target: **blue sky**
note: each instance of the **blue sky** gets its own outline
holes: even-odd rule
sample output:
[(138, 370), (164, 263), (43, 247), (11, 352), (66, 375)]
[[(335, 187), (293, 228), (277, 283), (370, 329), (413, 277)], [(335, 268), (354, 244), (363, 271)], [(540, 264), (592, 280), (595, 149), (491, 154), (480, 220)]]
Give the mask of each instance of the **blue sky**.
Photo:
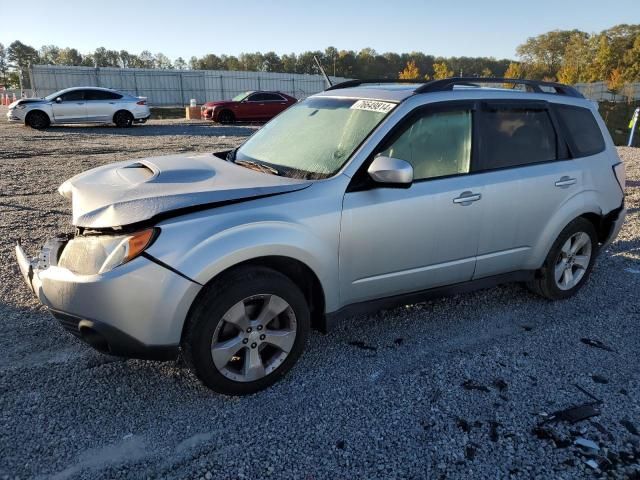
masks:
[[(380, 52), (405, 52), (416, 51), (445, 56), (488, 56), (515, 58), (515, 48), (528, 37), (554, 29), (580, 29), (592, 33), (619, 23), (640, 23), (640, 0), (616, 0), (614, 8), (607, 8), (606, 4), (572, 0), (463, 1), (375, 0), (358, 1), (338, 0), (283, 0), (270, 2), (254, 0), (212, 1), (177, 0), (92, 2), (88, 0), (32, 0), (21, 5), (9, 0), (0, 0), (0, 11), (4, 18), (0, 27), (0, 41), (6, 45), (17, 39), (38, 48), (44, 44), (75, 47), (82, 52), (91, 52), (98, 46), (137, 53), (145, 49), (154, 53), (163, 52), (172, 59), (181, 56), (187, 60), (193, 55), (251, 52), (272, 50), (280, 54), (320, 49), (330, 46), (356, 50), (369, 46)], [(12, 20), (4, 16), (12, 11)]]

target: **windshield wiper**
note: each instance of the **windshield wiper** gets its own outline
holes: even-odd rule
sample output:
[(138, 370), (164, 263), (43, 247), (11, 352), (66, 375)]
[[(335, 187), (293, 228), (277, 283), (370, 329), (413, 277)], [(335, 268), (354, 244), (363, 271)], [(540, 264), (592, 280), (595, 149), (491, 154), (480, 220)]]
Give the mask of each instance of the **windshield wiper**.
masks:
[(272, 167), (255, 161), (247, 160), (234, 160), (236, 164), (240, 165), (260, 171), (264, 173), (270, 173), (276, 175), (280, 175), (280, 172), (276, 169)]

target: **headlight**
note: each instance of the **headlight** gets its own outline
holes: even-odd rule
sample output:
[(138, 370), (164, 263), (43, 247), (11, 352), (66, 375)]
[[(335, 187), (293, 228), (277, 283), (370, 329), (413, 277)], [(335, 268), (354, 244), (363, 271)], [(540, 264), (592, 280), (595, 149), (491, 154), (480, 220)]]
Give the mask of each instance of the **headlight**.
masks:
[(58, 261), (58, 265), (75, 273), (85, 275), (101, 274), (109, 271), (133, 259), (142, 253), (152, 242), (156, 235), (156, 230), (152, 228), (131, 234), (113, 236), (107, 235), (85, 236), (78, 236), (69, 241), (63, 250)]
[(26, 108), (27, 104), (19, 104), (14, 107), (16, 109), (22, 109)]

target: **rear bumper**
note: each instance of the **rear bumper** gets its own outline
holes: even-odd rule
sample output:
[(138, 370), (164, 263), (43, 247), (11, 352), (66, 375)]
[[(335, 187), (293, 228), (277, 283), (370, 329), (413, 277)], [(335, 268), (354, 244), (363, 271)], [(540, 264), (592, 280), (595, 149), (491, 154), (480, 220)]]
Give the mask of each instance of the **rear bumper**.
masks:
[(26, 283), (41, 303), (49, 308), (53, 315), (72, 333), (102, 352), (129, 357), (163, 359), (174, 358), (181, 338), (182, 328), (189, 309), (201, 286), (143, 257), (139, 257), (104, 274), (96, 275), (78, 275), (57, 265), (58, 252), (64, 247), (67, 239), (53, 239), (46, 243), (38, 257), (29, 260), (19, 243), (16, 247), (16, 260)]
[(606, 224), (610, 226), (608, 233), (602, 244), (601, 248), (605, 248), (613, 242), (618, 235), (624, 223), (627, 211), (623, 201), (623, 204), (617, 209), (613, 211), (606, 215), (604, 220)]

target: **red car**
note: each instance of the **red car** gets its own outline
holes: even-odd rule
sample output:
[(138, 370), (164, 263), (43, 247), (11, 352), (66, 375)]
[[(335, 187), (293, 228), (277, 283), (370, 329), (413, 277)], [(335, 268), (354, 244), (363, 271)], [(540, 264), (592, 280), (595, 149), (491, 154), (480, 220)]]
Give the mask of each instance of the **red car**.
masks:
[(248, 91), (236, 96), (231, 100), (208, 102), (203, 105), (201, 109), (201, 114), (203, 119), (208, 119), (223, 123), (231, 123), (235, 121), (269, 120), (290, 106), (296, 103), (297, 99), (283, 93), (274, 91)]

